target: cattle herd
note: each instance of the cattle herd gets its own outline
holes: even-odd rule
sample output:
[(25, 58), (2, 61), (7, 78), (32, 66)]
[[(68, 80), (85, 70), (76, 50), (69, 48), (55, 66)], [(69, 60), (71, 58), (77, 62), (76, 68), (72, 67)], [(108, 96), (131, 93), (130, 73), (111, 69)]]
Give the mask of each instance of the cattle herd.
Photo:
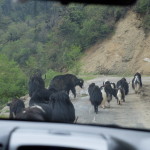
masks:
[[(91, 83), (89, 86), (88, 91), (90, 98), (91, 103), (94, 107), (95, 114), (96, 113), (98, 113), (98, 107), (101, 106), (103, 108), (105, 108), (107, 102), (107, 107), (110, 107), (110, 101), (111, 101), (113, 97), (117, 100), (117, 104), (119, 105), (123, 102), (125, 102), (125, 96), (128, 95), (129, 91), (129, 84), (125, 78), (123, 78), (116, 83), (116, 84), (111, 82), (107, 80), (104, 82), (103, 83), (100, 87), (94, 83)], [(135, 93), (139, 93), (142, 86), (141, 74), (137, 72), (132, 80), (132, 87), (135, 91)]]
[[(12, 119), (30, 120), (35, 121), (61, 122), (72, 123), (76, 122), (77, 120), (75, 113), (75, 109), (70, 99), (69, 94), (70, 90), (73, 94), (75, 98), (76, 96), (76, 92), (75, 87), (78, 86), (82, 88), (84, 83), (83, 79), (78, 79), (75, 75), (71, 74), (60, 75), (56, 76), (52, 79), (48, 88), (45, 87), (45, 82), (41, 74), (36, 73), (30, 77), (28, 85), (30, 99), (29, 103), (29, 107), (25, 108), (24, 102), (20, 99), (15, 98), (9, 103), (7, 105), (10, 109), (10, 113), (9, 118)], [(125, 102), (125, 98), (126, 96), (129, 92), (129, 83), (125, 80), (127, 79), (123, 78), (116, 83), (116, 84), (111, 82), (107, 80), (102, 84), (104, 85), (99, 86), (94, 83), (91, 83), (88, 88), (89, 97), (90, 103), (94, 106), (94, 110), (97, 115), (98, 111), (99, 106), (100, 107), (104, 108), (106, 107), (110, 107), (110, 103), (113, 97), (116, 99), (118, 105), (122, 104), (122, 102)], [(141, 74), (140, 73), (136, 73), (133, 78), (132, 83), (132, 87), (135, 91), (135, 93), (139, 93), (142, 86)]]

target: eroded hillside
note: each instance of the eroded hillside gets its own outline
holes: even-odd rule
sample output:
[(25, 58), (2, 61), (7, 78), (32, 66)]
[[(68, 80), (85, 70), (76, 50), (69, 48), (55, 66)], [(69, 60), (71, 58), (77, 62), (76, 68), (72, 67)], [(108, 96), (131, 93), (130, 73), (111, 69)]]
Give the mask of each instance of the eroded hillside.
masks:
[(125, 17), (116, 25), (116, 29), (115, 32), (112, 37), (108, 39), (101, 43), (98, 43), (87, 50), (85, 54), (82, 58), (81, 60), (82, 64), (82, 71), (85, 72), (93, 72), (105, 74), (109, 73), (110, 74), (132, 74), (137, 71), (139, 71), (143, 74), (150, 75), (150, 35), (146, 36), (143, 30), (141, 20), (134, 12), (130, 11), (129, 11)]

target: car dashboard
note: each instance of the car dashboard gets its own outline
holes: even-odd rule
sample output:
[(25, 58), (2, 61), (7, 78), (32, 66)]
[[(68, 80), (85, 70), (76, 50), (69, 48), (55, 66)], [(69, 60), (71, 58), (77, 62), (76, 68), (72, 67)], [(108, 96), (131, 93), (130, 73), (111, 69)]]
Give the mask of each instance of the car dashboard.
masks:
[(32, 149), (41, 150), (61, 150), (65, 149), (66, 150), (70, 149), (75, 150), (132, 150), (145, 150), (149, 149), (150, 145), (150, 136), (149, 131), (139, 130), (133, 129), (125, 129), (121, 128), (95, 125), (73, 124), (56, 123), (34, 122), (17, 121), (7, 120), (0, 120), (0, 150), (28, 150)]

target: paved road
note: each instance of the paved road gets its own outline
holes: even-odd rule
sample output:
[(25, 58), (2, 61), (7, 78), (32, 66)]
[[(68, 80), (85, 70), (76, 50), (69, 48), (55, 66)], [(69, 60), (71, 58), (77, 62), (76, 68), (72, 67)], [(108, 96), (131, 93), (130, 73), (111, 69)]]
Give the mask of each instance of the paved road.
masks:
[[(150, 97), (143, 98), (139, 95), (134, 94), (134, 92), (131, 87), (131, 84), (130, 86), (130, 90), (129, 95), (126, 96), (126, 102), (121, 105), (117, 105), (117, 101), (113, 98), (111, 102), (111, 106), (110, 108), (106, 108), (104, 109), (99, 107), (99, 111), (98, 114), (94, 114), (94, 109), (89, 100), (89, 96), (85, 94), (87, 94), (87, 89), (89, 84), (93, 82), (100, 86), (100, 84), (101, 86), (103, 81), (105, 81), (106, 77), (103, 77), (85, 82), (85, 84), (84, 89), (77, 89), (78, 96), (76, 99), (72, 99), (72, 101), (75, 107), (76, 112), (76, 116), (78, 116), (78, 122), (81, 123), (85, 123), (104, 124), (112, 124), (119, 125), (125, 127), (145, 128), (150, 128)], [(143, 81), (144, 86), (146, 85), (150, 85), (150, 77), (145, 77), (144, 76)], [(115, 82), (115, 83), (121, 78), (119, 77), (107, 77), (111, 82)], [(127, 82), (132, 82), (132, 78), (125, 78), (129, 81)], [(149, 90), (145, 92), (150, 92), (150, 89), (150, 88), (146, 88)]]

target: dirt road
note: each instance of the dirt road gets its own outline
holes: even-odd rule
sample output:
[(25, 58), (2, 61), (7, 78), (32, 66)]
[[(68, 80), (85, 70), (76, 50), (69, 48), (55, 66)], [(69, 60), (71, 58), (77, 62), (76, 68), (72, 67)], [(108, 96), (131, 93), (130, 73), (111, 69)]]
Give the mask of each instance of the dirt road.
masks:
[[(77, 89), (78, 93), (78, 97), (76, 99), (72, 99), (72, 101), (75, 107), (76, 111), (76, 116), (78, 116), (78, 122), (81, 123), (86, 123), (107, 124), (112, 124), (119, 125), (125, 127), (147, 128), (150, 128), (150, 94), (149, 96), (150, 88), (150, 77), (143, 77), (143, 83), (144, 87), (143, 91), (144, 93), (142, 94), (143, 96), (135, 94), (131, 87), (131, 83), (130, 86), (130, 91), (128, 95), (126, 97), (126, 102), (121, 105), (117, 105), (116, 99), (114, 97), (111, 102), (111, 106), (110, 108), (106, 108), (104, 109), (99, 107), (99, 111), (98, 114), (94, 114), (94, 109), (89, 100), (89, 95), (85, 96), (87, 93), (88, 85), (93, 82), (100, 86), (102, 83), (106, 78), (112, 82), (116, 82), (121, 78), (119, 77), (103, 77), (85, 82), (85, 84), (84, 89), (81, 90)], [(125, 78), (129, 81), (127, 82), (132, 82), (132, 78)]]

